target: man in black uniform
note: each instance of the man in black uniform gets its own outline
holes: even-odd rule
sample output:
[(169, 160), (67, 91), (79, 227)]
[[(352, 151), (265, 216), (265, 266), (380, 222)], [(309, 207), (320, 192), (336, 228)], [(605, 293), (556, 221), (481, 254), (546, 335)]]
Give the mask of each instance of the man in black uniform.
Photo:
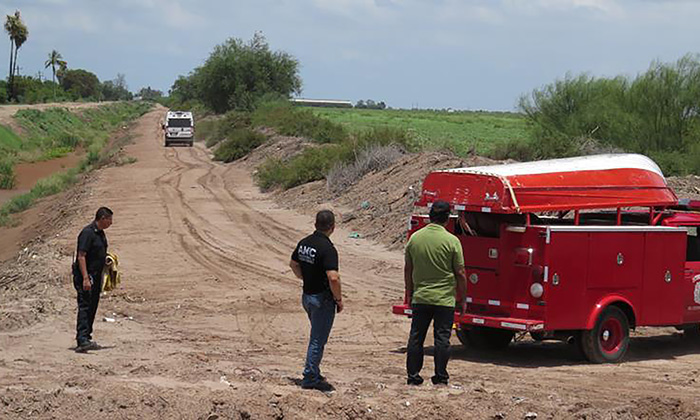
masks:
[(76, 260), (73, 264), (73, 276), (74, 286), (77, 292), (78, 311), (77, 320), (77, 343), (76, 352), (82, 352), (100, 347), (92, 340), (93, 324), (99, 302), (101, 290), (102, 273), (106, 259), (108, 243), (104, 230), (111, 226), (113, 218), (113, 213), (109, 208), (101, 207), (97, 210), (94, 221), (82, 229), (78, 237)]
[(316, 231), (299, 242), (291, 257), (290, 266), (296, 276), (303, 281), (302, 305), (307, 313), (311, 324), (311, 330), (302, 382), (302, 389), (316, 389), (326, 392), (334, 389), (320, 373), (320, 365), (325, 345), (327, 341), (333, 324), (336, 311), (340, 313), (343, 309), (340, 277), (338, 271), (338, 253), (329, 238), (335, 227), (335, 218), (333, 213), (327, 209), (317, 213), (315, 224)]

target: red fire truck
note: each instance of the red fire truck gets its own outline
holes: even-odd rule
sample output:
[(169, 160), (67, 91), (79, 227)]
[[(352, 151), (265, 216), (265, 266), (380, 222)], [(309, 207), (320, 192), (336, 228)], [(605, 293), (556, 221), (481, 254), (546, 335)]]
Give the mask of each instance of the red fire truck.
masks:
[[(642, 326), (674, 326), (690, 335), (700, 335), (700, 243), (697, 236), (700, 223), (700, 202), (678, 199), (656, 164), (645, 156), (630, 154), (612, 154), (545, 161), (434, 171), (425, 178), (417, 205), (424, 210), (438, 199), (449, 201), (455, 211), (447, 227), (462, 243), (468, 280), (466, 310), (454, 313), (458, 339), (465, 345), (492, 348), (507, 347), (517, 333), (530, 333), (534, 339), (560, 339), (574, 342), (591, 363), (619, 362), (628, 350), (630, 329)], [(427, 215), (416, 214), (411, 217), (409, 235), (429, 223)], [(394, 314), (411, 316), (410, 301), (393, 307)]]

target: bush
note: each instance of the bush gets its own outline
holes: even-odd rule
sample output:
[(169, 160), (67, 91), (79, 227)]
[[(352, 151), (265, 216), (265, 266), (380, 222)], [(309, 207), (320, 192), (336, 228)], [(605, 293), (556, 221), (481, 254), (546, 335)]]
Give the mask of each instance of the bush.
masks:
[(268, 160), (258, 169), (257, 180), (263, 191), (277, 186), (287, 189), (309, 182), (324, 179), (334, 168), (333, 179), (330, 184), (338, 191), (352, 184), (363, 175), (374, 168), (385, 166), (410, 144), (410, 137), (405, 130), (390, 128), (376, 128), (352, 137), (346, 137), (341, 142), (310, 148), (286, 162), (275, 159)]
[(229, 138), (219, 145), (214, 152), (214, 159), (225, 162), (230, 162), (246, 155), (251, 151), (265, 142), (267, 137), (261, 133), (248, 129), (236, 129), (231, 132)]
[(404, 149), (395, 144), (385, 145), (374, 144), (361, 151), (355, 160), (349, 163), (341, 162), (336, 164), (328, 173), (326, 177), (327, 187), (333, 193), (338, 194), (346, 190), (365, 175), (371, 172), (384, 169), (399, 159), (405, 154)]
[(276, 159), (269, 159), (260, 166), (256, 175), (257, 182), (264, 191), (278, 186), (287, 189), (306, 183), (323, 179), (330, 169), (336, 164), (352, 156), (350, 148), (337, 145), (325, 145), (318, 147), (310, 148), (286, 162)]
[(0, 159), (0, 189), (13, 189), (16, 183), (16, 179), (14, 171), (14, 160), (8, 156), (4, 158)]
[(267, 127), (274, 128), (276, 132), (282, 135), (301, 137), (305, 137), (321, 143), (339, 143), (349, 138), (348, 133), (342, 125), (334, 123), (327, 119), (315, 115), (311, 110), (296, 108), (288, 102), (268, 102), (260, 105), (251, 116), (252, 125), (256, 127)]

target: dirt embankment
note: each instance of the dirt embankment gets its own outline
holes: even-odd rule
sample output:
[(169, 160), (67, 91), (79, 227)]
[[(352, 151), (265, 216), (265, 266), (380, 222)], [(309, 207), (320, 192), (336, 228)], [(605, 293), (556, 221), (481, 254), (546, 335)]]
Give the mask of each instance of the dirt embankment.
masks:
[[(330, 395), (298, 388), (308, 336), (308, 320), (300, 305), (300, 285), (287, 266), (293, 244), (312, 230), (312, 217), (281, 207), (255, 187), (245, 161), (227, 165), (214, 162), (200, 143), (191, 148), (164, 148), (157, 125), (160, 112), (150, 112), (133, 129), (135, 143), (126, 152), (138, 159), (133, 165), (100, 169), (73, 191), (41, 202), (41, 239), (25, 244), (21, 251), (0, 266), (0, 418), (84, 418), (291, 419), (424, 419), (441, 418), (514, 419), (532, 418), (547, 419), (698, 419), (700, 383), (700, 358), (696, 345), (684, 341), (670, 329), (646, 329), (634, 332), (628, 360), (620, 365), (592, 365), (579, 361), (564, 343), (534, 342), (523, 336), (504, 352), (480, 353), (461, 347), (453, 337), (450, 387), (405, 386), (405, 346), (410, 320), (390, 314), (390, 305), (402, 298), (402, 254), (365, 238), (349, 238), (360, 218), (339, 225), (333, 239), (340, 252), (346, 308), (337, 318), (324, 358), (323, 372), (338, 389)], [(115, 210), (115, 224), (107, 231), (111, 249), (119, 253), (124, 284), (102, 298), (95, 327), (95, 338), (104, 348), (87, 354), (74, 354), (75, 298), (68, 272), (77, 234), (102, 204)], [(396, 209), (408, 185), (421, 177), (409, 169), (448, 162), (426, 154), (417, 161), (394, 165), (396, 186), (381, 203)], [(377, 172), (360, 181), (368, 189), (383, 181)], [(432, 372), (431, 341), (428, 337), (424, 376)], [(364, 193), (358, 184), (348, 206), (353, 212)], [(0, 246), (6, 246), (5, 230), (0, 229)], [(323, 197), (304, 205), (310, 210)]]

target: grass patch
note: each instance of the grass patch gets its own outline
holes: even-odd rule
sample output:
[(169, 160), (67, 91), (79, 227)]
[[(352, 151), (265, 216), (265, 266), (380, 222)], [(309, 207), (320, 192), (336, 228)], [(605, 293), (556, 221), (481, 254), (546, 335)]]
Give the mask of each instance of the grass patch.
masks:
[(230, 132), (228, 136), (229, 138), (221, 143), (214, 152), (214, 159), (219, 161), (228, 162), (241, 158), (257, 147), (263, 144), (268, 138), (261, 133), (246, 128), (244, 129), (235, 129)]
[(0, 158), (0, 189), (12, 189), (16, 183), (16, 179), (15, 175), (14, 168), (15, 163), (13, 158), (9, 156)]
[(21, 147), (22, 143), (22, 139), (11, 130), (4, 126), (0, 125), (0, 151), (8, 151), (17, 150)]
[(222, 141), (231, 137), (234, 131), (249, 128), (251, 125), (251, 117), (249, 113), (237, 111), (232, 111), (225, 114), (220, 118), (214, 119), (213, 118), (205, 119), (198, 124), (197, 129), (197, 136), (199, 140), (204, 140), (207, 147), (212, 147)]
[(76, 167), (63, 172), (57, 173), (38, 181), (32, 189), (28, 193), (17, 196), (11, 199), (0, 208), (0, 226), (4, 226), (9, 224), (11, 220), (11, 214), (22, 212), (27, 209), (39, 199), (45, 197), (61, 192), (77, 182), (79, 171)]
[(366, 151), (382, 147), (394, 146), (404, 150), (410, 143), (410, 136), (404, 131), (393, 128), (377, 128), (357, 135), (349, 137), (341, 143), (333, 144), (326, 144), (310, 148), (289, 160), (269, 159), (260, 166), (256, 175), (257, 182), (263, 190), (279, 187), (287, 189), (310, 182), (326, 178), (331, 169), (366, 159)]
[[(64, 155), (77, 147), (85, 147), (86, 155), (78, 167), (54, 174), (37, 182), (30, 192), (13, 198), (0, 207), (0, 227), (11, 223), (11, 215), (25, 210), (40, 198), (46, 197), (63, 191), (76, 182), (80, 173), (89, 171), (107, 163), (117, 152), (118, 146), (113, 151), (104, 149), (115, 130), (147, 112), (150, 108), (151, 104), (134, 102), (113, 104), (86, 110), (77, 115), (61, 108), (52, 108), (45, 111), (30, 110), (22, 110), (17, 113), (16, 117), (28, 134), (19, 148), (20, 153), (34, 152), (34, 156), (55, 157)], [(0, 172), (3, 170), (0, 164)]]
[(95, 143), (104, 144), (114, 130), (126, 123), (142, 115), (150, 109), (151, 105), (144, 102), (120, 102), (87, 109), (78, 112), (72, 112), (64, 108), (50, 108), (42, 111), (34, 109), (26, 109), (18, 111), (14, 117), (27, 134), (13, 149), (18, 155), (20, 160), (28, 161), (47, 160), (66, 155), (79, 147), (88, 149)]
[(271, 127), (278, 133), (282, 135), (301, 137), (309, 138), (320, 143), (341, 143), (349, 138), (349, 133), (344, 127), (328, 118), (318, 116), (309, 109), (295, 107), (287, 102), (271, 102), (262, 104), (252, 113), (251, 120), (253, 127)]
[(411, 135), (414, 150), (425, 150), (448, 149), (461, 157), (474, 153), (490, 156), (499, 145), (510, 142), (526, 142), (530, 137), (529, 124), (522, 114), (494, 112), (455, 112), (424, 110), (379, 110), (357, 109), (309, 108), (317, 116), (322, 117), (342, 126), (350, 133), (366, 132), (371, 129), (384, 127), (405, 130)]

